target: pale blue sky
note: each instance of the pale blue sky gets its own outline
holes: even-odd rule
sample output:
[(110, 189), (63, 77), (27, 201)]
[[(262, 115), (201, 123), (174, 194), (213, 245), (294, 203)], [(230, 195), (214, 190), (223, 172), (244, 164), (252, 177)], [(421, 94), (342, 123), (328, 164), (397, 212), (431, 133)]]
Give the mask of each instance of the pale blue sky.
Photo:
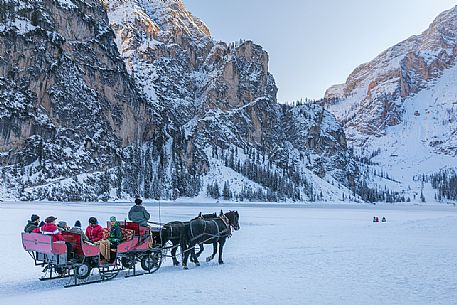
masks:
[(328, 87), (334, 84), (343, 83), (355, 67), (370, 60), (387, 48), (415, 34), (421, 34), (439, 13), (456, 5), (455, 0), (286, 0), (279, 1), (255, 0), (184, 0), (188, 9), (208, 25), (214, 38), (228, 42), (243, 39), (250, 39), (263, 46), (270, 56), (269, 66), (279, 88), (278, 97), (279, 102), (293, 101), (302, 98), (321, 98)]

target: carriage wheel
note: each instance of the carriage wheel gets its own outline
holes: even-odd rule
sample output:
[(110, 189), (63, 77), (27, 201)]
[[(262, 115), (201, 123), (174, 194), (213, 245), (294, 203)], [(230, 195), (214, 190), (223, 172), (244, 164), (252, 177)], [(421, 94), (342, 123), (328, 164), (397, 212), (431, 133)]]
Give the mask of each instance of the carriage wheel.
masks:
[(112, 279), (116, 277), (118, 276), (116, 275), (118, 275), (120, 271), (118, 270), (112, 270), (114, 271), (103, 272), (105, 273), (101, 274), (101, 277), (103, 281), (107, 281)]
[(123, 256), (121, 259), (121, 263), (124, 268), (131, 269), (133, 268), (136, 262), (136, 260), (135, 256)]
[(90, 275), (91, 271), (92, 268), (86, 263), (83, 263), (75, 268), (75, 276), (79, 279), (84, 279), (88, 277)]
[(112, 279), (116, 277), (119, 274), (120, 270), (118, 269), (115, 269), (111, 270), (99, 271), (100, 273), (101, 278), (103, 281), (107, 281)]
[(141, 265), (142, 269), (150, 273), (152, 273), (156, 271), (160, 268), (162, 261), (163, 255), (162, 257), (162, 252), (158, 251), (147, 255), (143, 256), (141, 260)]

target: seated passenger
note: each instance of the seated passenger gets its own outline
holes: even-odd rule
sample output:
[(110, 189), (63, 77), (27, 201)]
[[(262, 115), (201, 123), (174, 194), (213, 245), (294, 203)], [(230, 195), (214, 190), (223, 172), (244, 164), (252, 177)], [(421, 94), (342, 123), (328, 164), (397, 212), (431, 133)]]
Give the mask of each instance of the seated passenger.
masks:
[(52, 237), (52, 242), (60, 241), (64, 241), (64, 239), (62, 235), (58, 229), (55, 223), (55, 221), (57, 218), (53, 216), (50, 216), (45, 219), (45, 223), (42, 227), (38, 227), (33, 230), (32, 232), (41, 233), (45, 235), (51, 235)]
[(111, 227), (109, 231), (109, 235), (108, 239), (110, 242), (112, 246), (117, 247), (118, 244), (122, 242), (122, 238), (123, 238), (122, 234), (122, 230), (119, 223), (118, 224), (117, 220), (115, 216), (111, 216), (113, 217), (110, 217)]
[(57, 225), (58, 228), (60, 232), (68, 232), (69, 230), (69, 226), (68, 228), (67, 222), (63, 221), (59, 221)]
[(98, 223), (97, 219), (94, 217), (90, 217), (89, 220), (89, 225), (86, 229), (86, 235), (92, 243), (93, 243), (98, 246), (100, 250), (100, 254), (108, 261), (110, 260), (110, 244), (108, 240), (104, 238), (103, 229)]
[(81, 234), (81, 238), (83, 242), (89, 242), (89, 240), (86, 235), (83, 231), (81, 227), (81, 222), (78, 220), (77, 220), (74, 225), (69, 231), (71, 233)]
[(97, 219), (94, 217), (90, 217), (89, 220), (89, 225), (86, 229), (86, 233), (85, 231), (87, 237), (91, 242), (95, 243), (103, 239), (103, 229), (98, 223)]
[(142, 204), (142, 200), (141, 200), (138, 195), (135, 201), (135, 205), (131, 207), (131, 208), (128, 214), (128, 217), (130, 221), (137, 223), (141, 226), (148, 227), (148, 220), (150, 219), (150, 215), (147, 211)]
[(25, 227), (23, 232), (30, 233), (35, 229), (43, 225), (44, 224), (43, 222), (40, 226), (40, 218), (38, 215), (34, 214), (33, 213), (30, 220), (28, 220), (28, 224)]

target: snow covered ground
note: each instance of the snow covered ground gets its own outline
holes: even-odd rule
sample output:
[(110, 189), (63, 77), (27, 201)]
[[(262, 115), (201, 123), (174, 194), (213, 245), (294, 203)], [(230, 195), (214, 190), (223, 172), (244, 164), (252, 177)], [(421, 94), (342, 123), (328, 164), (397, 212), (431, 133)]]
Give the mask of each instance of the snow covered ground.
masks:
[[(33, 261), (22, 248), (20, 234), (31, 213), (37, 213), (43, 218), (52, 214), (71, 223), (78, 219), (85, 223), (90, 216), (96, 216), (104, 223), (112, 214), (123, 220), (129, 208), (127, 203), (96, 204), (26, 203), (0, 203), (2, 226), (0, 233), (0, 305), (43, 303), (71, 304), (306, 304), (457, 304), (457, 242), (457, 209), (452, 206), (397, 206), (385, 205), (369, 206), (329, 205), (317, 206), (265, 205), (234, 205), (181, 203), (177, 204), (162, 204), (161, 221), (186, 220), (201, 212), (235, 209), (239, 211), (241, 228), (227, 242), (224, 253), (224, 266), (216, 262), (204, 263), (199, 268), (190, 263), (190, 270), (185, 271), (172, 265), (169, 258), (157, 273), (133, 278), (120, 277), (108, 282), (64, 289), (65, 279), (40, 283), (41, 268), (33, 266)], [(148, 209), (158, 221), (158, 204), (147, 204)], [(386, 217), (388, 223), (372, 223), (373, 216)], [(203, 256), (210, 254), (208, 248)]]

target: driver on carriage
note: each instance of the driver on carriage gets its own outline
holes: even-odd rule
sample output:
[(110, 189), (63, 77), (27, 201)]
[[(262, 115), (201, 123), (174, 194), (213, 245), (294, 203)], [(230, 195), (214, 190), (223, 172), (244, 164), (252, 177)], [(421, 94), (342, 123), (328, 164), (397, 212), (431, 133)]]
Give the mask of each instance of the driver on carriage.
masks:
[(148, 222), (150, 218), (150, 214), (148, 212), (142, 204), (142, 201), (139, 196), (136, 196), (135, 203), (135, 205), (131, 207), (131, 208), (128, 214), (128, 219), (133, 222), (137, 223), (141, 226), (146, 227), (148, 227)]

